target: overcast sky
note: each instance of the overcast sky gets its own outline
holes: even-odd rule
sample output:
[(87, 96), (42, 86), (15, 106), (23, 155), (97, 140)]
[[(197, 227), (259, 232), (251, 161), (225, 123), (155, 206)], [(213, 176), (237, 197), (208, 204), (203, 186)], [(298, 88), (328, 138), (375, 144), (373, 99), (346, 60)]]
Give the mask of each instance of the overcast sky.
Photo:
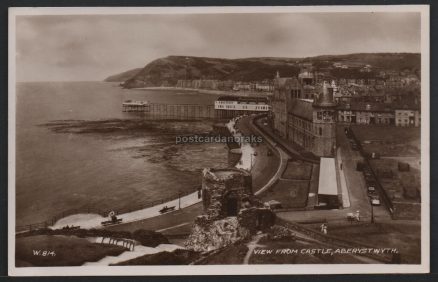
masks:
[(151, 15), (93, 15), (71, 16), (16, 16), (17, 70), (17, 81), (48, 81), (101, 80), (110, 75), (134, 68), (142, 67), (152, 60), (169, 55), (182, 55), (236, 58), (263, 56), (264, 57), (302, 57), (329, 54), (344, 54), (362, 52), (420, 52), (420, 13), (303, 13), (299, 14), (233, 14)]

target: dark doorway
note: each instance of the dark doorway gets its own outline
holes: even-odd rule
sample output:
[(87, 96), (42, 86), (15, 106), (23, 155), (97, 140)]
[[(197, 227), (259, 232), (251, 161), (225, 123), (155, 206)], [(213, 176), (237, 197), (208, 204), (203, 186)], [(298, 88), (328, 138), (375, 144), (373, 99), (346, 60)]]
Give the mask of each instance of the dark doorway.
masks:
[(375, 124), (375, 117), (370, 117), (370, 124)]
[(238, 199), (236, 195), (230, 194), (226, 197), (227, 215), (228, 216), (237, 216), (238, 212)]

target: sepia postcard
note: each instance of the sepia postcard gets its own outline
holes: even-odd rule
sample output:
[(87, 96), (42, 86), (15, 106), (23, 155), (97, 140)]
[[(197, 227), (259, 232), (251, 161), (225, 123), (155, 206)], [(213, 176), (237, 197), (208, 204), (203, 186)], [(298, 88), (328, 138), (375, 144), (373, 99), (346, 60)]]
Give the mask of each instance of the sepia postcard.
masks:
[(429, 5), (382, 5), (378, 6), (217, 7), (9, 8), (9, 223), (9, 276), (133, 275), (172, 275), (424, 273), (429, 271)]

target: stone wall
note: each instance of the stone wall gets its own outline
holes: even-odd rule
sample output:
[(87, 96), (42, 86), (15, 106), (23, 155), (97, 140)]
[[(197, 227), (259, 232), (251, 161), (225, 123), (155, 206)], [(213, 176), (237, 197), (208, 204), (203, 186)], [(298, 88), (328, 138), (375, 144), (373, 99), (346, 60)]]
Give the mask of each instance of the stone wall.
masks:
[(202, 189), (204, 213), (210, 217), (213, 220), (224, 218), (228, 216), (236, 216), (240, 209), (251, 202), (252, 192), (252, 181), (251, 174), (243, 170), (232, 168), (227, 169), (203, 169)]
[(265, 231), (275, 224), (276, 215), (269, 209), (264, 207), (253, 207), (255, 206), (248, 208), (241, 209), (238, 216), (238, 220), (241, 226), (247, 229), (252, 235), (258, 231)]
[(197, 217), (192, 228), (192, 232), (185, 243), (186, 248), (195, 251), (206, 252), (222, 248), (239, 241), (247, 239), (257, 232), (268, 230), (275, 222), (275, 214), (269, 209), (265, 207), (252, 193), (252, 181), (251, 174), (247, 171), (234, 168), (229, 168), (225, 169), (204, 169), (203, 174), (202, 191), (204, 214)]

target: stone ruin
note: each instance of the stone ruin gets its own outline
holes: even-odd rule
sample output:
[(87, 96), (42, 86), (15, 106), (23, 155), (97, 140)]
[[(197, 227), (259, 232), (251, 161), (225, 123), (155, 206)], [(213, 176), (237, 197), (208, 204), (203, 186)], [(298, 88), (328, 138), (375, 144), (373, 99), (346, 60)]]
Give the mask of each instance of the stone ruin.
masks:
[(275, 222), (275, 215), (270, 209), (265, 207), (253, 194), (252, 189), (252, 178), (250, 173), (244, 170), (233, 168), (225, 169), (204, 169), (202, 181), (202, 198), (204, 214), (197, 217), (189, 237), (185, 243), (186, 248), (196, 251), (205, 252), (221, 248), (241, 240), (249, 238), (255, 233), (269, 229)]

